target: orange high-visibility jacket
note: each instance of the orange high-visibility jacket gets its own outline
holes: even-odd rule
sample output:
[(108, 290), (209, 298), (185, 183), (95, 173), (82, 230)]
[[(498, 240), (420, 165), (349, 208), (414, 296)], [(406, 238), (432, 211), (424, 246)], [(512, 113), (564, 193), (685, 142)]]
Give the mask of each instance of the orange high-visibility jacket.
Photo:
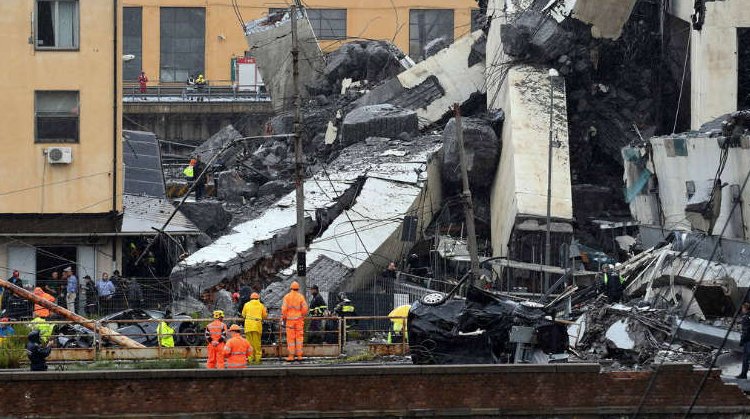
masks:
[(303, 319), (308, 314), (308, 306), (303, 295), (298, 292), (299, 291), (292, 290), (284, 296), (281, 311), (283, 321)]
[(244, 368), (247, 366), (248, 358), (252, 353), (252, 348), (248, 342), (238, 334), (233, 337), (226, 343), (224, 348), (225, 354), (225, 364), (226, 368)]
[(205, 331), (206, 338), (209, 343), (217, 341), (220, 342), (224, 342), (226, 339), (228, 329), (225, 323), (219, 319), (215, 319), (215, 320), (208, 324)]
[[(34, 313), (35, 317), (40, 317), (45, 318), (50, 316), (50, 310), (41, 305), (35, 303), (34, 308)], [(40, 287), (36, 287), (33, 292), (36, 296), (51, 302), (55, 302), (55, 298), (51, 295), (43, 291)]]

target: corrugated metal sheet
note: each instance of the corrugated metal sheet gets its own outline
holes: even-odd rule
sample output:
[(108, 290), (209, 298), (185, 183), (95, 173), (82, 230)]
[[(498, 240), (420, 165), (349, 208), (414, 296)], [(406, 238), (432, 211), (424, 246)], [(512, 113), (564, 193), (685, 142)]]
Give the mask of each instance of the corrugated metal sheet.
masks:
[[(161, 229), (164, 224), (175, 209), (168, 200), (155, 198), (146, 196), (138, 196), (125, 194), (123, 198), (124, 213), (122, 227), (122, 235), (129, 235), (152, 234), (155, 232), (154, 228)], [(167, 233), (180, 234), (201, 234), (200, 230), (181, 213), (178, 211), (173, 218), (165, 230)]]

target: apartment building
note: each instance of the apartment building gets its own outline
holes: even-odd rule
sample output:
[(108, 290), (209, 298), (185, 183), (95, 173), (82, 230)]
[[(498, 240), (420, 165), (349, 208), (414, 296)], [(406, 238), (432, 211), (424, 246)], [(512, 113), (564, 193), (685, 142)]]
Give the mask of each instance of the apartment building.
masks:
[(5, 161), (0, 166), (0, 274), (6, 279), (12, 270), (19, 270), (25, 285), (32, 285), (67, 266), (76, 266), (80, 278), (87, 273), (94, 278), (101, 270), (110, 271), (118, 267), (117, 235), (123, 212), (122, 195), (123, 183), (121, 116), (121, 0), (2, 0), (0, 4), (0, 37), (3, 41), (3, 70), (6, 77), (0, 102), (0, 149), (5, 153)]
[[(143, 70), (151, 83), (184, 83), (189, 75), (203, 73), (212, 85), (230, 85), (235, 78), (235, 61), (253, 55), (248, 49), (241, 24), (261, 17), (271, 12), (288, 6), (287, 2), (271, 0), (254, 1), (244, 0), (124, 0), (124, 54), (132, 54), (136, 58), (124, 64), (124, 80), (134, 82)], [(416, 60), (420, 60), (424, 45), (437, 38), (443, 38), (450, 42), (470, 32), (478, 26), (478, 6), (474, 0), (445, 0), (440, 2), (425, 0), (401, 0), (397, 2), (378, 2), (338, 0), (314, 0), (305, 2), (309, 19), (323, 49), (331, 50), (348, 41), (358, 39), (379, 39), (392, 41)]]

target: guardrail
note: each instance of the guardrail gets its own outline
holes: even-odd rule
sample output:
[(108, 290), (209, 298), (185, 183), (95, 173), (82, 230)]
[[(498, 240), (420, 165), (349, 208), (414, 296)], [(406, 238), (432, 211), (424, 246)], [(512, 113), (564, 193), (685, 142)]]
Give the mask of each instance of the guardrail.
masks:
[[(165, 320), (174, 330), (175, 347), (160, 347), (155, 327), (164, 319), (125, 319), (107, 320), (91, 319), (90, 323), (109, 327), (124, 336), (146, 345), (146, 348), (123, 348), (112, 345), (95, 332), (81, 327), (70, 321), (47, 321), (42, 323), (53, 327), (52, 333), (44, 334), (45, 341), (53, 341), (53, 350), (48, 361), (137, 360), (186, 358), (207, 358), (207, 350), (204, 335), (205, 326), (214, 319), (199, 319), (178, 318)], [(305, 322), (305, 357), (337, 357), (346, 354), (347, 342), (366, 341), (369, 352), (375, 355), (408, 355), (408, 343), (406, 337), (395, 343), (388, 343), (388, 333), (394, 331), (389, 327), (382, 327), (386, 324), (391, 325), (393, 320), (402, 320), (406, 323), (406, 317), (359, 316), (355, 317), (306, 317)], [(287, 356), (286, 335), (281, 318), (274, 317), (264, 320), (262, 347), (263, 357), (282, 359)], [(25, 333), (0, 338), (0, 350), (23, 351), (23, 359), (26, 360), (24, 346), (28, 339)], [(26, 321), (10, 321), (2, 324), (13, 326), (22, 325), (24, 329), (40, 328), (38, 324)], [(244, 318), (224, 318), (227, 325), (238, 324), (242, 327)], [(14, 345), (2, 341), (16, 341)]]
[(244, 102), (270, 101), (270, 97), (267, 92), (264, 85), (245, 85), (213, 86), (209, 84), (204, 86), (186, 85), (166, 85), (148, 86), (143, 93), (138, 85), (126, 84), (123, 88), (123, 102), (130, 102)]

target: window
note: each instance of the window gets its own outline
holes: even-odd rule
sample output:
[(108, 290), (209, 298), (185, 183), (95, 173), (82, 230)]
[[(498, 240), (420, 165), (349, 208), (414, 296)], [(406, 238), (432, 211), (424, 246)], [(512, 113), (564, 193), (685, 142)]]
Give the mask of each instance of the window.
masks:
[(738, 28), (738, 37), (737, 41), (738, 49), (738, 109), (750, 109), (750, 28)]
[(134, 60), (123, 62), (123, 79), (131, 81), (137, 80), (142, 68), (142, 8), (138, 7), (125, 7), (123, 10), (123, 54), (126, 55), (130, 54), (135, 56)]
[(346, 9), (307, 9), (307, 14), (313, 30), (318, 39), (346, 39), (346, 23), (347, 13)]
[(165, 82), (185, 82), (190, 75), (195, 75), (204, 71), (205, 48), (205, 8), (180, 8), (162, 7), (160, 11), (160, 40), (161, 44), (160, 61), (160, 81)]
[(78, 142), (79, 138), (79, 93), (76, 91), (35, 91), (36, 139), (36, 143), (59, 143)]
[(36, 17), (35, 44), (37, 49), (77, 49), (79, 46), (79, 5), (78, 0), (37, 0), (36, 5)]
[(421, 60), (423, 56), (423, 49), (429, 42), (439, 38), (444, 38), (449, 43), (453, 43), (454, 23), (454, 14), (453, 10), (421, 9), (410, 9), (409, 26), (409, 55), (416, 60)]

